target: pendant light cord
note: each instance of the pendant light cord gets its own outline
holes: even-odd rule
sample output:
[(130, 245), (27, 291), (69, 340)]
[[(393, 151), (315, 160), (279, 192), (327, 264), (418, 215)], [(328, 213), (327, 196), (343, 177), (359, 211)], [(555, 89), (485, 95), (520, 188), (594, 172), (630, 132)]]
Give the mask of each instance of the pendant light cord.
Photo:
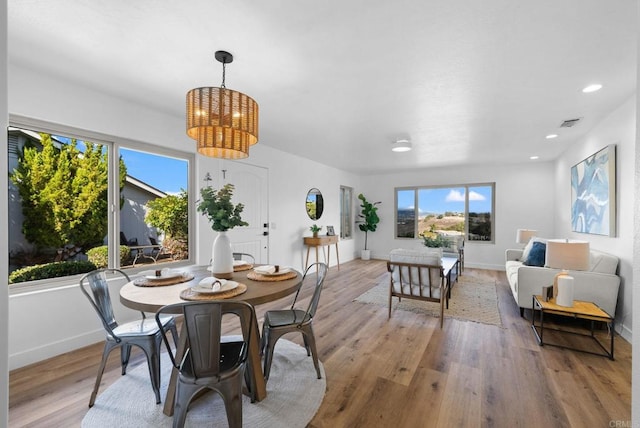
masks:
[(226, 71), (226, 62), (223, 61), (223, 68), (222, 81), (221, 88), (226, 89), (225, 83)]

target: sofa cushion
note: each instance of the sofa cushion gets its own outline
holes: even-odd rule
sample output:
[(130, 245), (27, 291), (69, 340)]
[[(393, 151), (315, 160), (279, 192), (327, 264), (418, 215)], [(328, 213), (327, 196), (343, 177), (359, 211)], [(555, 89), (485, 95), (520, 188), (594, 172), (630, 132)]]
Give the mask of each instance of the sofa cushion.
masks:
[(619, 260), (618, 257), (596, 250), (590, 250), (590, 271), (615, 275), (616, 273)]
[(546, 250), (546, 244), (538, 241), (533, 243), (531, 249), (528, 254), (527, 258), (523, 260), (523, 263), (528, 266), (536, 266), (540, 267), (544, 266), (545, 262)]
[(520, 261), (510, 260), (506, 262), (506, 275), (510, 285), (513, 291), (517, 293), (518, 289), (518, 269), (524, 264)]

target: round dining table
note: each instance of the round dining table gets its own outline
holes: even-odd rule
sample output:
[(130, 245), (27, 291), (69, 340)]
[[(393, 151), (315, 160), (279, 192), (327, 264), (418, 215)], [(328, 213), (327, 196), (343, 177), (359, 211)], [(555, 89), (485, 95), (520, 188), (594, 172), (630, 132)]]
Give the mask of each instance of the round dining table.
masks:
[[(176, 303), (182, 303), (187, 302), (179, 296), (183, 291), (198, 284), (204, 279), (213, 275), (203, 266), (193, 266), (173, 271), (182, 271), (184, 277), (177, 279), (184, 281), (173, 285), (141, 286), (140, 278), (135, 278), (123, 286), (120, 291), (120, 301), (126, 307), (144, 312), (154, 313), (163, 306)], [(293, 293), (299, 288), (303, 278), (301, 273), (292, 269), (296, 276), (288, 279), (279, 280), (275, 277), (262, 278), (266, 280), (252, 280), (246, 276), (254, 270), (241, 267), (236, 267), (244, 270), (234, 272), (230, 280), (246, 285), (246, 292), (232, 297), (231, 299), (244, 301), (253, 305), (257, 305), (277, 300)], [(248, 362), (251, 368), (252, 381), (256, 388), (255, 395), (257, 401), (263, 400), (266, 396), (266, 386), (261, 365), (259, 342), (259, 334), (253, 334), (249, 343)], [(169, 416), (173, 415), (175, 388), (178, 374), (178, 370), (173, 368), (164, 405), (164, 413)], [(176, 359), (180, 361), (186, 346), (186, 335), (183, 330), (179, 335), (179, 341), (176, 351)], [(260, 332), (255, 318), (253, 330)], [(152, 285), (153, 280), (146, 283)]]

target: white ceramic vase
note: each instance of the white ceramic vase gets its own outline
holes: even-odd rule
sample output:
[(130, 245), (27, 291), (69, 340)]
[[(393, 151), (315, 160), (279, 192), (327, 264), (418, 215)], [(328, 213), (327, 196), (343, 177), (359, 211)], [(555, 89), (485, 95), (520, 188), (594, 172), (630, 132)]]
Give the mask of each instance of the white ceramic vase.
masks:
[(370, 251), (372, 250), (361, 250), (361, 259), (364, 260), (370, 260)]
[(223, 278), (230, 279), (233, 273), (233, 255), (229, 239), (226, 232), (218, 232), (218, 235), (213, 243), (212, 250), (212, 271), (213, 275), (219, 278)]

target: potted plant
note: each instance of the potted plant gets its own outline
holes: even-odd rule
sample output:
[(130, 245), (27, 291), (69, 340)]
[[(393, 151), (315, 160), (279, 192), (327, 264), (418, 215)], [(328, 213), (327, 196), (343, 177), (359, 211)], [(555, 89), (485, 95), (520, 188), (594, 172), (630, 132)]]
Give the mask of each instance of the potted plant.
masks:
[(375, 232), (378, 224), (380, 220), (377, 214), (377, 205), (381, 203), (380, 201), (372, 203), (368, 202), (362, 193), (357, 196), (361, 201), (361, 213), (357, 215), (362, 219), (357, 222), (359, 229), (365, 233), (365, 240), (364, 249), (361, 253), (361, 258), (364, 260), (370, 260), (370, 251), (368, 248), (368, 232)]
[(318, 226), (315, 224), (313, 224), (310, 228), (311, 232), (313, 233), (313, 237), (316, 238), (318, 237), (318, 233), (322, 228), (322, 226)]
[(201, 198), (196, 209), (208, 218), (212, 229), (219, 233), (214, 241), (212, 249), (212, 271), (215, 276), (222, 278), (230, 278), (233, 272), (233, 256), (228, 236), (226, 234), (227, 231), (237, 226), (246, 226), (249, 224), (241, 219), (241, 214), (244, 208), (244, 204), (240, 203), (234, 205), (231, 201), (234, 188), (233, 184), (227, 184), (217, 191), (208, 186), (200, 190), (200, 194)]

